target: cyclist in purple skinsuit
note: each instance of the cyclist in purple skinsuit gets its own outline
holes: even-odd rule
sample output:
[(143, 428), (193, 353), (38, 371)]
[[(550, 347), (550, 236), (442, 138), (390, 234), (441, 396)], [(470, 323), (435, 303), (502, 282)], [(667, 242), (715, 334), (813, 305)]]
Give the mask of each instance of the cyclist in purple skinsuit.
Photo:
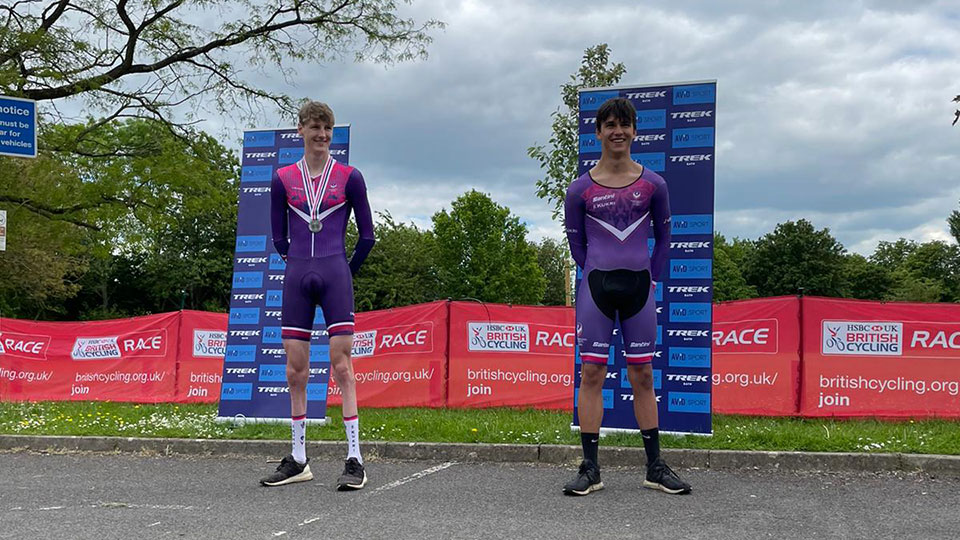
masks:
[[(367, 481), (359, 446), (359, 433), (354, 374), (350, 357), (354, 323), (352, 274), (358, 270), (374, 245), (374, 229), (363, 177), (358, 169), (336, 162), (329, 152), (335, 117), (327, 104), (310, 101), (300, 109), (298, 131), (304, 142), (304, 158), (297, 163), (277, 170), (273, 177), (271, 189), (271, 223), (275, 248), (287, 263), (284, 279), (281, 335), (287, 358), (287, 377), (291, 401), (293, 452), (284, 458), (275, 473), (261, 480), (262, 485), (274, 486), (313, 479), (305, 452), (306, 387), (309, 377), (309, 350), (315, 306), (321, 306), (329, 336), (331, 374), (342, 391), (344, 422), (348, 445), (348, 454), (344, 472), (338, 480), (338, 489), (361, 489)], [(355, 215), (359, 237), (349, 262), (345, 253), (345, 234), (351, 208)]]
[[(631, 160), (630, 149), (636, 135), (636, 111), (629, 99), (615, 98), (604, 103), (598, 111), (596, 123), (602, 154), (598, 164), (568, 186), (565, 204), (565, 226), (573, 258), (583, 271), (576, 304), (577, 336), (582, 365), (578, 404), (584, 458), (576, 478), (564, 487), (564, 492), (571, 495), (585, 495), (603, 488), (597, 456), (603, 411), (602, 390), (606, 376), (611, 337), (615, 318), (619, 319), (628, 365), (628, 377), (634, 392), (634, 410), (644, 441), (647, 457), (647, 473), (644, 486), (674, 494), (690, 492), (690, 488), (660, 459), (657, 402), (653, 387), (652, 359), (655, 352), (657, 319), (654, 291), (661, 274), (670, 245), (671, 216), (667, 185), (662, 177)], [(651, 226), (656, 240), (653, 254), (648, 256), (648, 236)]]

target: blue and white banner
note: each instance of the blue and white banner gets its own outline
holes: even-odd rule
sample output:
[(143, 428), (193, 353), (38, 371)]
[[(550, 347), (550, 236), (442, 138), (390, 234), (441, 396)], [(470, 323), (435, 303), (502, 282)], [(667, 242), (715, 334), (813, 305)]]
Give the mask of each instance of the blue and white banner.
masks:
[[(294, 163), (303, 156), (303, 141), (295, 129), (246, 130), (244, 136), (233, 281), (223, 378), (218, 417), (262, 421), (288, 421), (290, 417), (290, 401), (286, 378), (286, 359), (281, 340), (281, 310), (285, 263), (274, 249), (270, 224), (271, 179), (274, 171)], [(317, 308), (310, 350), (310, 379), (307, 387), (308, 419), (325, 420), (330, 370), (328, 338), (322, 312)], [(341, 163), (349, 163), (350, 126), (335, 126), (329, 153)]]
[(37, 114), (36, 101), (28, 99), (0, 96), (0, 155), (33, 158), (37, 157)]
[[(662, 84), (581, 90), (579, 97), (579, 176), (596, 165), (602, 150), (596, 136), (596, 113), (601, 104), (612, 97), (626, 97), (637, 108), (637, 135), (631, 149), (633, 159), (663, 176), (669, 188), (672, 218), (672, 241), (665, 276), (655, 292), (658, 309), (657, 350), (653, 363), (654, 385), (659, 407), (660, 430), (666, 432), (711, 434), (711, 361), (712, 289), (716, 80), (691, 83)], [(627, 366), (619, 331), (615, 330), (608, 362), (608, 375), (604, 390), (603, 429), (638, 430), (633, 410), (633, 395), (627, 375)], [(580, 381), (580, 357), (577, 349), (575, 363), (576, 388)], [(575, 396), (574, 425), (579, 425)], [(655, 244), (651, 234), (650, 250)]]

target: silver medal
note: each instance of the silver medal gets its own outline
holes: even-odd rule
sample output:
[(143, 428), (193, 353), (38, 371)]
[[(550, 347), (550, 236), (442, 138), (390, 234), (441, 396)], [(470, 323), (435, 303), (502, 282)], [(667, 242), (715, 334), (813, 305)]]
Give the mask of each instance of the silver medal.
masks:
[(319, 233), (322, 229), (322, 222), (318, 219), (315, 218), (310, 221), (309, 226), (309, 230), (314, 233)]

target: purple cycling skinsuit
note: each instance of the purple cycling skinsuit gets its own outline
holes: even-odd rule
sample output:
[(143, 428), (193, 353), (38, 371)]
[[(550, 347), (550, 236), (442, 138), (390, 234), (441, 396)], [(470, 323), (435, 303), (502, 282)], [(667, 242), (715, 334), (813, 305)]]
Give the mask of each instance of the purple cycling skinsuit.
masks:
[[(321, 306), (329, 336), (354, 334), (354, 306), (352, 276), (358, 270), (374, 245), (374, 228), (363, 177), (358, 169), (337, 162), (333, 157), (329, 157), (320, 176), (311, 177), (304, 160), (277, 170), (272, 179), (271, 196), (271, 222), (274, 244), (278, 253), (285, 257), (287, 265), (284, 277), (281, 338), (310, 341), (316, 304)], [(359, 235), (352, 257), (347, 261), (345, 249), (345, 234), (351, 208), (354, 212)], [(319, 195), (320, 204), (313, 218), (308, 201), (312, 193)]]
[[(669, 196), (664, 178), (644, 167), (640, 176), (630, 185), (618, 188), (607, 187), (596, 183), (588, 171), (568, 187), (565, 203), (565, 226), (573, 258), (583, 271), (583, 278), (576, 299), (577, 336), (581, 358), (585, 363), (607, 364), (615, 317), (619, 316), (620, 325), (628, 364), (639, 364), (651, 362), (655, 351), (657, 318), (654, 297), (654, 282), (658, 282), (669, 250), (671, 233)], [(648, 239), (651, 223), (656, 241), (652, 255), (649, 254)]]

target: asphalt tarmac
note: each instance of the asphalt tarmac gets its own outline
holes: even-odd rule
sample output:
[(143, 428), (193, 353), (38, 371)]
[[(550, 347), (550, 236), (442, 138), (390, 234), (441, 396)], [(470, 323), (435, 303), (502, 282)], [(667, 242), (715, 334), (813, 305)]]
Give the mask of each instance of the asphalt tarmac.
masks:
[(449, 538), (656, 538), (738, 540), (758, 538), (797, 539), (827, 538), (854, 539), (960, 539), (960, 479), (907, 474), (821, 473), (775, 473), (751, 471), (678, 470), (695, 488), (690, 496), (672, 496), (642, 488), (643, 472), (640, 468), (603, 469), (604, 490), (585, 497), (563, 497), (560, 487), (575, 474), (574, 468), (527, 464), (367, 461), (369, 484), (358, 492), (336, 492), (334, 486), (343, 462), (311, 462), (315, 481), (276, 488), (261, 488), (256, 481), (276, 466), (254, 457), (158, 457), (124, 454), (51, 454), (0, 452), (0, 539), (162, 539)]

